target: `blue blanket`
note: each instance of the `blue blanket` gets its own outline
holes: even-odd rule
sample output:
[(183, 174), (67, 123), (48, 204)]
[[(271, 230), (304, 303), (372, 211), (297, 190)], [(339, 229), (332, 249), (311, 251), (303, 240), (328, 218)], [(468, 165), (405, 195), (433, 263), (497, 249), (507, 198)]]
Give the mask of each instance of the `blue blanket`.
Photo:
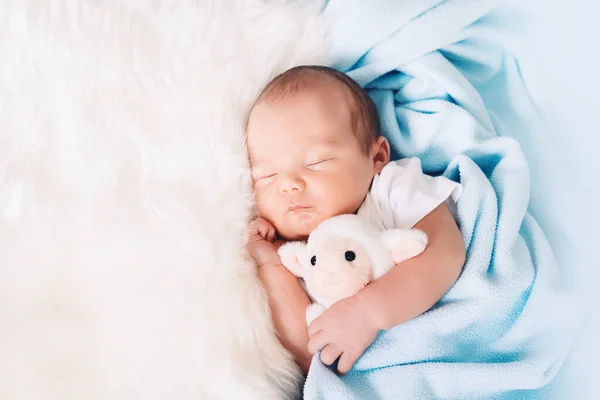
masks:
[(304, 398), (311, 399), (397, 399), (539, 398), (546, 395), (551, 382), (567, 356), (572, 332), (569, 327), (581, 318), (573, 309), (571, 294), (563, 286), (556, 255), (544, 231), (556, 229), (551, 218), (539, 211), (543, 228), (531, 214), (543, 197), (530, 201), (532, 171), (523, 150), (530, 150), (528, 132), (536, 131), (542, 126), (522, 80), (515, 60), (502, 48), (493, 44), (482, 32), (497, 21), (491, 11), (494, 5), (491, 1), (438, 0), (434, 1), (336, 0), (328, 2), (324, 12), (331, 25), (331, 65), (349, 74), (368, 90), (380, 110), (383, 134), (390, 140), (394, 158), (419, 156), (425, 172), (460, 181), (464, 188), (455, 213), (467, 248), (467, 262), (459, 279), (450, 291), (427, 313), (381, 334), (346, 376), (339, 376), (314, 357), (304, 388)]

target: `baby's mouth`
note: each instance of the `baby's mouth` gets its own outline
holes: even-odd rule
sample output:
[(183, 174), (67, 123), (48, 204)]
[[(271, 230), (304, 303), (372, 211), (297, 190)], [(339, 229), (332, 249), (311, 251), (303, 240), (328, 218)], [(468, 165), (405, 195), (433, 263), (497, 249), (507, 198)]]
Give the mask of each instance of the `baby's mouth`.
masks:
[(290, 205), (292, 206), (288, 207), (288, 212), (299, 212), (306, 211), (312, 208), (313, 207), (302, 205)]

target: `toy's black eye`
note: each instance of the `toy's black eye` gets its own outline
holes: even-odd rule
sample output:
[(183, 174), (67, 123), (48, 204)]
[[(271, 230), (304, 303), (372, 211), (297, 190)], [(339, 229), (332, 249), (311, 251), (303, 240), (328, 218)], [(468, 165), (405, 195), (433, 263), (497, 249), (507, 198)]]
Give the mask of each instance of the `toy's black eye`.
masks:
[(351, 251), (346, 251), (345, 254), (345, 259), (350, 262), (354, 261), (356, 257), (356, 256), (355, 252)]
[(315, 266), (316, 264), (316, 256), (312, 256), (310, 260), (312, 266)]

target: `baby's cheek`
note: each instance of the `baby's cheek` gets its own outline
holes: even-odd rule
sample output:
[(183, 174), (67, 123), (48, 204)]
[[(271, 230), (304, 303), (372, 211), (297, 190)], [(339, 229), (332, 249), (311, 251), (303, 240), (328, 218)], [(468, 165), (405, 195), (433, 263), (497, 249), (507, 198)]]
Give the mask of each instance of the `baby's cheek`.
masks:
[(268, 216), (273, 215), (274, 205), (274, 197), (264, 190), (256, 191), (254, 197), (257, 210), (261, 216)]
[(314, 180), (306, 186), (310, 196), (316, 204), (318, 206), (322, 209), (330, 209), (336, 205), (339, 196), (336, 190), (339, 183), (333, 177), (329, 177), (326, 179), (322, 179)]
[(330, 213), (329, 217), (344, 214), (352, 214), (358, 210), (366, 193), (359, 193), (354, 187), (353, 190), (345, 185), (338, 182), (336, 185), (332, 186), (331, 190), (326, 197), (326, 201), (328, 202)]

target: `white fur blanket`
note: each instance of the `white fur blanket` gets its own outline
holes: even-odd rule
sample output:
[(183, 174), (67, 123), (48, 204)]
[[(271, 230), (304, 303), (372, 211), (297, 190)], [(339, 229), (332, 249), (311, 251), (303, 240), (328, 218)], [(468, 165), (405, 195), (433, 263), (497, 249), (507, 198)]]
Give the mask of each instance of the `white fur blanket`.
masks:
[(243, 133), (246, 114), (256, 94), (271, 77), (293, 65), (319, 62), (325, 46), (318, 5), (307, 1), (211, 0), (100, 1), (46, 0), (9, 0), (0, 2), (0, 399), (154, 399), (283, 398), (294, 390), (299, 375), (288, 354), (278, 344), (269, 321), (267, 304), (250, 262), (245, 260), (244, 229), (252, 209)]

